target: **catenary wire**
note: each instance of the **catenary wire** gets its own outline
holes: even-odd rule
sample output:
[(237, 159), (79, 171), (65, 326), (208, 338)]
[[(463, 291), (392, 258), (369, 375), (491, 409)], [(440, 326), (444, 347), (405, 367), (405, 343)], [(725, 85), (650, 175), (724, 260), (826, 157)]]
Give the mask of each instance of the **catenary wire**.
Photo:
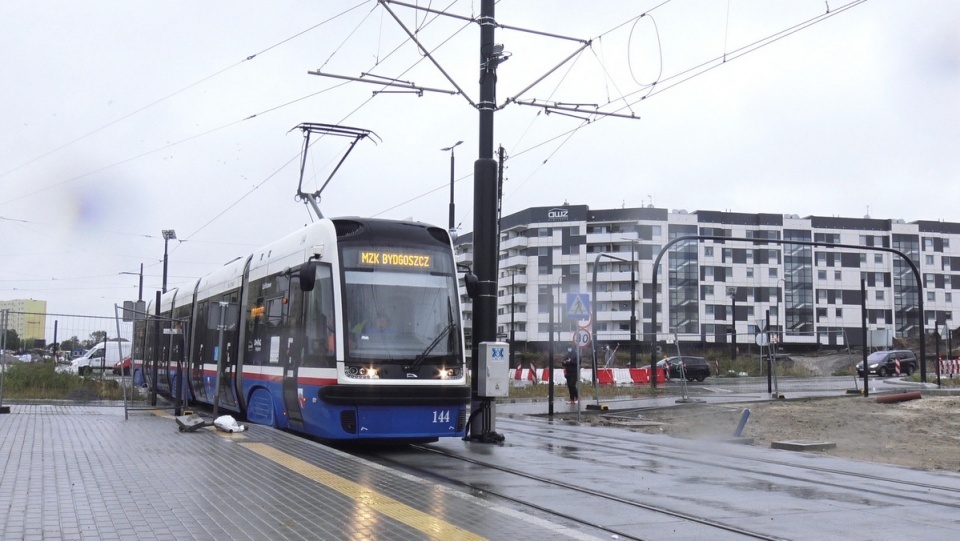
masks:
[(19, 164), (8, 170), (0, 172), (0, 178), (49, 156), (125, 120), (134, 116), (184, 92), (219, 76), (254, 58), (328, 23), (352, 11), (362, 5), (373, 0), (364, 0), (358, 4), (339, 13), (309, 28), (295, 34), (281, 41), (247, 57), (214, 73), (151, 102), (106, 124), (55, 147), (55, 148)]

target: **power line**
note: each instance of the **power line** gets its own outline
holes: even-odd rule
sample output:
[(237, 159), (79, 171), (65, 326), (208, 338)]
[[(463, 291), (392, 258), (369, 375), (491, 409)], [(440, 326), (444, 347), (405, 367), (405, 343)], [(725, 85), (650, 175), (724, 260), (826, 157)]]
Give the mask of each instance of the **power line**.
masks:
[[(270, 46), (216, 72), (149, 103), (106, 124), (62, 144), (1, 173), (0, 178), (12, 173), (53, 154), (106, 129), (153, 107), (169, 99), (219, 76), (257, 57), (318, 28), (336, 19), (373, 0), (364, 0), (358, 4), (338, 14), (284, 39)], [(4, 202), (4, 203), (16, 200), (16, 199)]]

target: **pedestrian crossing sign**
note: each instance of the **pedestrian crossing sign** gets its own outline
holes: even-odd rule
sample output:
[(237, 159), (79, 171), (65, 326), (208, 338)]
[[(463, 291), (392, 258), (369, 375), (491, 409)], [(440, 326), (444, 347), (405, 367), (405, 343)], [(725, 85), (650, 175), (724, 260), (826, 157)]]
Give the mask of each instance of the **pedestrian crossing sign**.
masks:
[(590, 295), (586, 293), (567, 293), (567, 317), (580, 320), (590, 319), (591, 315)]

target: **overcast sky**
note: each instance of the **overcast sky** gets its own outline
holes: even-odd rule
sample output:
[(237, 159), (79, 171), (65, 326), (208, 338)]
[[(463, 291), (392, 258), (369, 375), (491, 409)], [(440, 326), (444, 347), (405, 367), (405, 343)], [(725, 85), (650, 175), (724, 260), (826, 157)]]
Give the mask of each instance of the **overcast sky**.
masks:
[[(381, 86), (307, 74), (310, 70), (353, 77), (371, 73), (432, 89), (453, 90), (455, 82), (474, 103), (479, 97), (479, 29), (476, 24), (390, 5), (400, 22), (375, 1), (202, 1), (38, 0), (0, 3), (2, 65), (0, 151), (0, 299), (41, 298), (52, 313), (113, 315), (113, 304), (137, 297), (137, 273), (143, 263), (146, 299), (161, 286), (164, 229), (175, 229), (178, 239), (170, 242), (169, 288), (187, 283), (310, 222), (308, 208), (295, 200), (302, 136), (291, 129), (303, 122), (338, 124), (371, 130), (380, 138), (360, 141), (322, 195), (325, 216), (362, 215), (447, 224), (450, 153), (439, 150), (456, 142), (456, 211), (461, 233), (473, 230), (472, 169), (478, 154), (478, 113), (463, 96), (435, 92), (374, 94)], [(637, 119), (546, 113), (538, 107), (509, 103), (496, 113), (494, 142), (508, 153), (503, 213), (566, 202), (600, 208), (655, 206), (659, 208), (960, 222), (960, 3), (949, 0), (894, 1), (752, 0), (500, 0), (496, 14), (499, 24), (575, 38), (566, 40), (500, 28), (496, 38), (510, 58), (498, 70), (498, 104), (518, 100), (588, 104)], [(314, 143), (307, 160), (305, 191), (318, 190), (350, 142), (329, 136)], [(465, 17), (478, 15), (479, 0), (407, 1)], [(416, 33), (452, 82), (408, 40), (404, 27)]]

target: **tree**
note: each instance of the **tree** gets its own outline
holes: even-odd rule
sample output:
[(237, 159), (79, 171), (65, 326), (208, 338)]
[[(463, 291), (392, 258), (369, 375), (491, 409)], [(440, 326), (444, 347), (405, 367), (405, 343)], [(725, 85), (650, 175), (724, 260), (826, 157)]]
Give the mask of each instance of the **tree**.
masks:
[(6, 351), (17, 351), (21, 349), (21, 341), (17, 333), (14, 329), (7, 329), (6, 333), (5, 346)]
[(71, 351), (75, 349), (79, 349), (81, 346), (80, 341), (77, 336), (72, 336), (70, 339), (60, 342), (59, 350), (64, 351)]
[(89, 342), (87, 348), (91, 347), (97, 343), (102, 342), (106, 339), (107, 335), (107, 331), (95, 331), (91, 333)]

